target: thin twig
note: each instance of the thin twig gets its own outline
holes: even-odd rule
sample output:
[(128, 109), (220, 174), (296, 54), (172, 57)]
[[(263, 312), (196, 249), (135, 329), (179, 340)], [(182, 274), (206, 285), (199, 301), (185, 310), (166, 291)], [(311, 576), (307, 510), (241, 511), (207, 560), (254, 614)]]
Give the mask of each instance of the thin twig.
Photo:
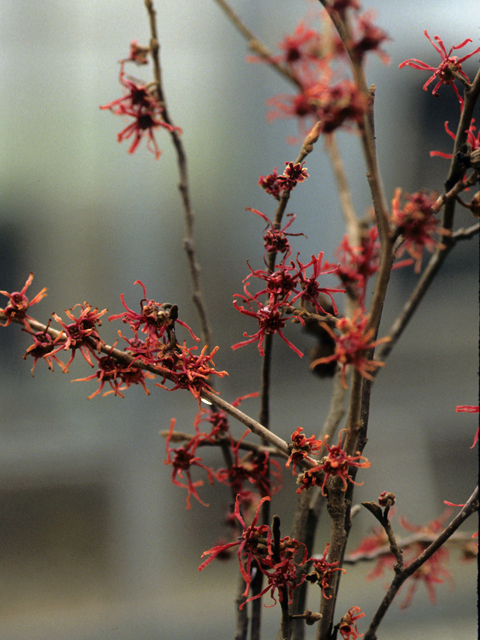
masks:
[[(182, 140), (177, 130), (173, 128), (170, 133), (177, 156), (177, 161), (180, 178), (179, 187), (184, 213), (186, 235), (183, 244), (187, 257), (193, 292), (192, 297), (199, 318), (203, 343), (211, 349), (212, 345), (211, 331), (208, 320), (200, 283), (200, 268), (196, 258), (194, 236), (194, 214), (191, 204), (188, 175), (187, 159)], [(158, 98), (163, 108), (162, 115), (166, 123), (174, 126), (169, 114), (162, 84), (161, 70), (159, 54), (160, 48), (157, 32), (156, 21), (156, 12), (152, 0), (145, 0), (145, 4), (149, 16), (151, 33), (150, 48), (154, 66), (154, 74)]]
[(250, 50), (258, 55), (266, 62), (286, 79), (301, 88), (300, 83), (286, 66), (283, 66), (276, 62), (272, 53), (253, 33), (246, 25), (225, 0), (215, 0), (220, 7), (221, 7), (232, 23), (237, 29), (246, 39)]
[(445, 529), (441, 533), (417, 558), (401, 571), (396, 573), (390, 586), (383, 600), (374, 616), (370, 625), (365, 635), (364, 640), (376, 640), (376, 632), (388, 609), (403, 583), (419, 569), (454, 533), (465, 520), (473, 513), (477, 511), (479, 507), (478, 496), (478, 486), (463, 508)]

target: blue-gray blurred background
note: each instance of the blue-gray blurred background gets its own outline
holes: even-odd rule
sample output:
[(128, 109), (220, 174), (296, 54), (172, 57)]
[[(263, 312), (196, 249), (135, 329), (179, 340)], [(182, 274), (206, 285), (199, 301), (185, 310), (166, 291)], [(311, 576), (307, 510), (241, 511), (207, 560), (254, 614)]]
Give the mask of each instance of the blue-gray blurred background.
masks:
[[(225, 487), (200, 488), (209, 510), (196, 503), (186, 512), (184, 491), (171, 486), (161, 431), (175, 415), (178, 427), (188, 431), (198, 407), (186, 392), (169, 393), (155, 388), (147, 399), (140, 388), (129, 389), (124, 400), (111, 396), (86, 401), (96, 383), (69, 383), (91, 372), (78, 356), (69, 376), (50, 372), (42, 362), (30, 376), (31, 362), (21, 359), (30, 341), (15, 325), (0, 332), (0, 640), (154, 640), (187, 638), (232, 638), (236, 565), (215, 563), (199, 574), (200, 554), (225, 533), (220, 521), (230, 497)], [(120, 292), (134, 309), (142, 295), (134, 280), (144, 281), (150, 298), (179, 304), (181, 318), (198, 331), (182, 244), (184, 232), (174, 155), (167, 135), (157, 135), (163, 154), (159, 162), (142, 146), (133, 157), (115, 140), (123, 121), (97, 107), (119, 97), (118, 60), (127, 54), (130, 40), (148, 43), (148, 22), (142, 0), (2, 1), (0, 5), (0, 290), (19, 291), (31, 270), (36, 274), (31, 293), (48, 286), (48, 296), (34, 311), (40, 321), (83, 301), (121, 313)], [(228, 401), (258, 389), (259, 359), (255, 345), (233, 352), (230, 346), (255, 330), (254, 323), (234, 311), (231, 301), (248, 272), (246, 262), (261, 268), (263, 221), (245, 210), (248, 205), (273, 216), (273, 200), (256, 185), (259, 178), (298, 154), (284, 139), (298, 132), (293, 122), (265, 123), (265, 99), (291, 89), (266, 66), (245, 64), (246, 44), (213, 1), (156, 0), (165, 90), (173, 119), (182, 129), (189, 160), (199, 262), (220, 367), (231, 374), (217, 386)], [(367, 451), (373, 465), (355, 499), (374, 500), (383, 489), (396, 492), (398, 511), (417, 524), (440, 515), (444, 501), (465, 502), (476, 482), (476, 452), (469, 449), (476, 426), (476, 416), (455, 413), (455, 404), (477, 404), (478, 332), (478, 241), (458, 245), (375, 383)], [(455, 130), (459, 108), (452, 91), (443, 87), (437, 100), (421, 89), (428, 75), (397, 64), (413, 56), (437, 66), (439, 57), (422, 33), (440, 34), (448, 47), (470, 37), (469, 51), (480, 44), (478, 1), (375, 2), (379, 25), (390, 33), (391, 66), (385, 67), (374, 57), (368, 64), (368, 82), (375, 82), (378, 150), (388, 199), (398, 185), (409, 193), (424, 187), (441, 190), (449, 161), (428, 156), (431, 149), (450, 151), (451, 143), (442, 126), (446, 119)], [(454, 592), (447, 583), (438, 587), (438, 605), (431, 607), (422, 584), (407, 613), (393, 605), (379, 638), (473, 638), (476, 625), (476, 566), (459, 563), (453, 554)], [(306, 363), (279, 341), (274, 358), (272, 427), (286, 439), (298, 425), (309, 434), (320, 429), (328, 409), (332, 384), (311, 376)], [(293, 242), (305, 260), (322, 249), (329, 260), (344, 231), (332, 175), (320, 141), (307, 163), (311, 178), (293, 193), (288, 210), (298, 215), (294, 230), (306, 233)], [(263, 41), (273, 47), (315, 3), (232, 0), (232, 5)], [(371, 617), (382, 595), (384, 584), (363, 581), (371, 566), (348, 569), (338, 613), (358, 605)], [(344, 135), (340, 137), (356, 208), (362, 216), (370, 203), (357, 139)], [(381, 331), (385, 333), (419, 278), (409, 268), (393, 274)], [(294, 484), (287, 475), (285, 497), (274, 503), (286, 530), (295, 502)], [(350, 549), (374, 523), (368, 513), (356, 518)], [(293, 327), (286, 334), (305, 352), (313, 340)], [(266, 637), (275, 638), (278, 610), (266, 610)], [(329, 531), (325, 522), (318, 537), (318, 551), (322, 553)], [(457, 227), (471, 225), (472, 217), (459, 211)], [(103, 336), (113, 342), (116, 329), (105, 321)], [(150, 81), (149, 68), (134, 68), (134, 76)], [(249, 399), (243, 408), (256, 417), (258, 404)], [(464, 66), (473, 75), (478, 64), (478, 54)], [(218, 461), (214, 451), (205, 454), (209, 465)], [(464, 531), (475, 531), (476, 522), (469, 522)]]

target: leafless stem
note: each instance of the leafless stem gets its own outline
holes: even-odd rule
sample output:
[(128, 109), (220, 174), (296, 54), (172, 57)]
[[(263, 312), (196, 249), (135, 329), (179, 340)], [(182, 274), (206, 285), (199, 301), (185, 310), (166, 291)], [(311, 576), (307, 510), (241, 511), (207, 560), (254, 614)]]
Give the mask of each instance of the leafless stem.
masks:
[(300, 86), (298, 81), (286, 66), (281, 65), (275, 61), (272, 53), (263, 43), (258, 40), (250, 29), (246, 25), (225, 0), (215, 0), (220, 7), (221, 7), (232, 23), (248, 42), (249, 49), (253, 52), (257, 54), (286, 79), (298, 86)]
[(412, 562), (406, 567), (396, 573), (391, 584), (370, 625), (365, 635), (365, 640), (376, 640), (376, 632), (396, 594), (407, 578), (414, 574), (416, 570), (420, 568), (454, 533), (465, 520), (473, 513), (477, 511), (479, 507), (478, 496), (478, 486), (463, 508), (451, 522), (433, 542)]
[[(184, 213), (186, 235), (183, 244), (187, 257), (193, 292), (192, 297), (200, 322), (202, 340), (210, 349), (212, 345), (211, 332), (200, 284), (200, 268), (196, 256), (194, 238), (194, 214), (191, 204), (188, 175), (187, 159), (182, 140), (177, 130), (173, 128), (170, 133), (177, 156), (177, 162), (180, 178), (179, 187)], [(152, 0), (145, 0), (145, 5), (149, 16), (151, 33), (150, 48), (154, 66), (154, 74), (158, 97), (163, 109), (163, 118), (167, 124), (173, 125), (168, 109), (162, 84), (161, 69), (159, 53), (160, 47), (157, 33), (156, 18), (156, 11)]]

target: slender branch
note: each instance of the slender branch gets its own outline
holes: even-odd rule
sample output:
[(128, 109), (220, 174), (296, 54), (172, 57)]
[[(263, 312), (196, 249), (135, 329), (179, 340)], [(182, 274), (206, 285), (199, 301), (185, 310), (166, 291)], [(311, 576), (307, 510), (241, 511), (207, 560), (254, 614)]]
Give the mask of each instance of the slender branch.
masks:
[[(193, 231), (194, 227), (194, 214), (191, 204), (188, 175), (187, 159), (182, 140), (177, 130), (173, 128), (170, 133), (177, 156), (177, 162), (180, 178), (179, 187), (184, 213), (186, 235), (183, 244), (187, 257), (193, 292), (192, 297), (199, 318), (203, 343), (211, 349), (212, 345), (211, 331), (208, 320), (200, 283), (200, 268), (196, 257)], [(145, 0), (145, 5), (149, 16), (151, 33), (150, 48), (154, 66), (154, 74), (158, 97), (163, 109), (162, 116), (167, 124), (173, 125), (168, 109), (163, 89), (159, 54), (160, 50), (156, 24), (156, 12), (152, 0)]]
[(360, 235), (360, 225), (353, 204), (344, 166), (336, 140), (335, 135), (332, 133), (325, 136), (325, 146), (329, 154), (338, 189), (340, 205), (344, 216), (347, 232), (352, 246), (360, 246), (361, 239)]
[(225, 13), (236, 28), (246, 38), (250, 50), (257, 54), (266, 62), (286, 79), (301, 88), (301, 86), (299, 82), (287, 67), (276, 62), (272, 53), (253, 33), (246, 25), (225, 0), (215, 0)]
[[(392, 552), (389, 543), (376, 548), (372, 551), (358, 554), (353, 552), (345, 557), (344, 564), (353, 565), (363, 562), (370, 562), (376, 560), (381, 556), (388, 555)], [(397, 545), (400, 550), (405, 549), (418, 544), (429, 544), (436, 540), (437, 536), (432, 534), (420, 533), (403, 538), (397, 539)], [(473, 542), (471, 534), (456, 532), (449, 539), (445, 544), (451, 545), (457, 547), (463, 548), (467, 544)]]
[(383, 600), (374, 616), (370, 625), (365, 635), (364, 640), (376, 640), (376, 632), (388, 609), (403, 583), (433, 555), (455, 532), (464, 521), (473, 513), (477, 511), (479, 507), (478, 494), (478, 486), (463, 508), (445, 529), (441, 533), (417, 558), (401, 571), (397, 572)]

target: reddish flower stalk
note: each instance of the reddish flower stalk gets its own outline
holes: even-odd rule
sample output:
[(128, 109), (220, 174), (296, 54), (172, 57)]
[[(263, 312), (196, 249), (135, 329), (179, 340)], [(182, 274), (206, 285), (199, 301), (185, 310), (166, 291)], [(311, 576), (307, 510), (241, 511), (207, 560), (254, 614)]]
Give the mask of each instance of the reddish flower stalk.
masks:
[(444, 84), (452, 87), (460, 103), (463, 108), (463, 100), (454, 81), (458, 80), (469, 88), (470, 84), (468, 76), (464, 73), (461, 66), (463, 62), (480, 51), (480, 46), (470, 53), (460, 58), (451, 55), (453, 51), (459, 50), (472, 41), (470, 38), (465, 39), (461, 44), (452, 46), (448, 53), (442, 40), (438, 35), (434, 36), (435, 43), (429, 36), (427, 30), (423, 32), (435, 49), (439, 54), (442, 60), (438, 67), (434, 67), (416, 59), (410, 59), (400, 63), (399, 68), (409, 66), (415, 69), (433, 71), (433, 73), (423, 86), (424, 91), (436, 79), (438, 80), (433, 89), (432, 94), (437, 98), (439, 88)]
[(365, 378), (373, 381), (372, 373), (379, 367), (384, 366), (383, 362), (367, 359), (365, 353), (377, 345), (391, 340), (387, 337), (371, 342), (374, 334), (374, 329), (367, 330), (368, 316), (364, 316), (361, 310), (357, 309), (352, 318), (341, 318), (337, 323), (336, 327), (340, 334), (335, 333), (325, 322), (320, 324), (335, 341), (335, 352), (331, 355), (314, 360), (310, 365), (311, 370), (315, 368), (318, 364), (336, 361), (341, 365), (341, 379), (343, 387), (347, 389), (346, 376), (346, 369), (350, 364)]
[(25, 283), (24, 287), (18, 292), (10, 293), (6, 291), (0, 291), (1, 294), (9, 298), (9, 302), (5, 308), (0, 310), (8, 317), (5, 323), (0, 323), (0, 326), (9, 326), (13, 320), (21, 321), (28, 330), (29, 326), (27, 320), (32, 320), (33, 318), (26, 313), (28, 308), (42, 300), (46, 295), (47, 288), (44, 288), (31, 300), (25, 295), (26, 291), (32, 282), (34, 274), (31, 272)]

